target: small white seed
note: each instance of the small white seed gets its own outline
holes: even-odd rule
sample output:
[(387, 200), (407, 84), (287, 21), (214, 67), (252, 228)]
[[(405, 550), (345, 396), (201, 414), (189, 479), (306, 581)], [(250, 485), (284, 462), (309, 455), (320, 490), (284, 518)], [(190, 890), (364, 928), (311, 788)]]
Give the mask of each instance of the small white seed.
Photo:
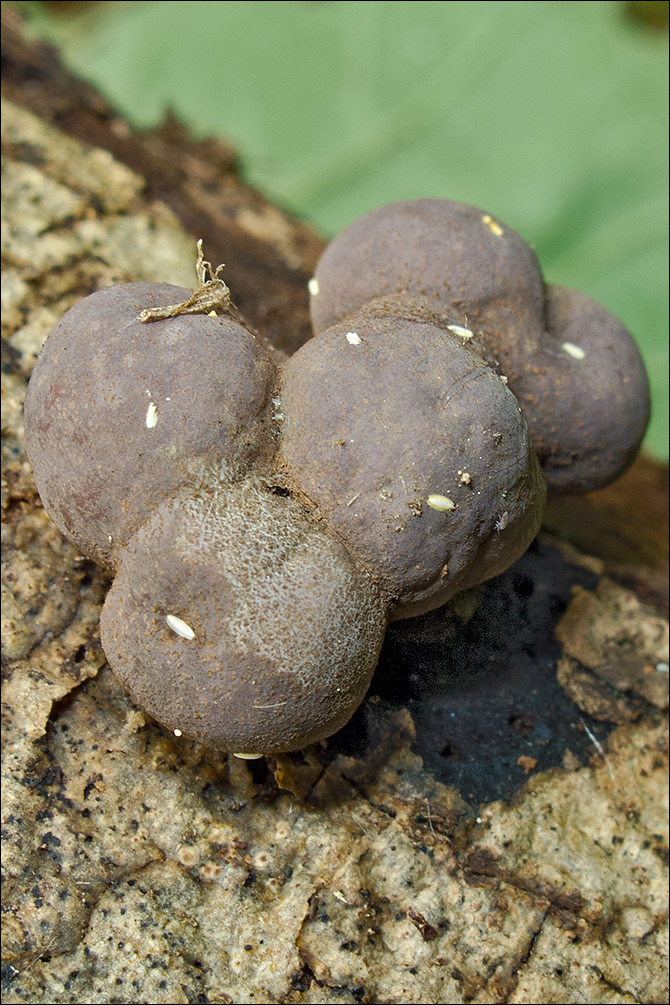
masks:
[(494, 221), (490, 215), (487, 214), (482, 217), (482, 221), (490, 230), (494, 235), (499, 237), (503, 235), (504, 232), (500, 225)]
[(145, 422), (148, 429), (152, 429), (156, 426), (158, 419), (158, 413), (157, 408), (154, 402), (150, 400), (147, 410)]
[(567, 355), (576, 360), (583, 360), (587, 354), (584, 349), (570, 342), (563, 342), (561, 348)]
[(174, 728), (173, 733), (175, 736), (176, 737), (181, 737), (182, 735), (182, 731), (179, 729), (175, 729)]
[(469, 339), (473, 337), (473, 332), (466, 327), (456, 324), (446, 326), (448, 330), (460, 337), (464, 339)]
[(185, 621), (178, 617), (170, 614), (166, 615), (166, 621), (169, 628), (178, 635), (186, 639), (191, 640), (195, 638), (195, 633), (191, 627)]
[(451, 498), (438, 494), (432, 494), (428, 496), (426, 501), (428, 506), (436, 511), (445, 512), (455, 509), (455, 504)]
[(347, 332), (346, 335), (347, 342), (352, 345), (359, 345), (361, 342), (361, 340), (357, 333), (353, 332)]
[(317, 279), (313, 277), (308, 282), (308, 289), (309, 293), (313, 296), (317, 296), (319, 292), (319, 284)]
[(234, 752), (233, 756), (241, 759), (250, 760), (259, 759), (265, 756), (261, 753), (254, 753)]

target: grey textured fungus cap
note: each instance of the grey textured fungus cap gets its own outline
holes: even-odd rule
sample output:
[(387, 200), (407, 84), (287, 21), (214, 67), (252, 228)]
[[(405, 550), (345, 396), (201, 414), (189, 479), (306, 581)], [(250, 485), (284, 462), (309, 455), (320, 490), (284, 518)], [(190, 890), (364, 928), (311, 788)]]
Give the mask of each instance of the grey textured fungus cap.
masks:
[(325, 521), (395, 600), (394, 617), (410, 616), (440, 605), (456, 592), (499, 573), (523, 553), (539, 529), (544, 501), (544, 484), (518, 402), (500, 378), (460, 336), (437, 326), (415, 310), (403, 319), (394, 298), (361, 310), (304, 345), (281, 369), (281, 397), (284, 420), (279, 459), (290, 480), (316, 504)]
[(349, 719), (363, 698), (375, 666), (385, 630), (387, 600), (366, 573), (356, 567), (341, 542), (326, 533), (292, 498), (276, 494), (274, 482), (255, 477), (196, 495), (184, 492), (158, 509), (124, 549), (120, 569), (104, 606), (101, 621), (103, 647), (116, 673), (143, 708), (165, 725), (220, 749), (236, 752), (272, 753), (302, 747), (336, 731)]
[(535, 254), (521, 236), (476, 207), (440, 199), (420, 199), (390, 204), (371, 211), (345, 228), (327, 246), (314, 273), (319, 293), (310, 302), (314, 330), (317, 334), (374, 298), (400, 293), (424, 297), (434, 306), (453, 312), (453, 322), (467, 327), (467, 307), (499, 298), (522, 316), (532, 317), (542, 310), (542, 276)]
[(266, 447), (265, 420), (275, 370), (249, 331), (228, 317), (183, 316), (143, 325), (137, 318), (143, 309), (173, 304), (189, 296), (190, 291), (167, 284), (135, 283), (104, 289), (84, 299), (64, 315), (49, 336), (35, 366), (25, 404), (26, 446), (43, 504), (56, 524), (81, 550), (102, 564), (115, 567), (119, 549), (161, 501), (205, 467), (214, 463), (247, 467), (251, 456)]
[(609, 312), (582, 293), (544, 286), (535, 253), (516, 232), (480, 209), (444, 200), (427, 199), (391, 204), (368, 213), (341, 232), (326, 249), (318, 265), (312, 286), (311, 309), (316, 333), (356, 311), (368, 301), (391, 294), (423, 298), (433, 312), (441, 312), (448, 327), (461, 329), (508, 381), (521, 404), (551, 492), (583, 492), (604, 486), (624, 471), (637, 452), (649, 419), (649, 387), (641, 356), (628, 330)]
[[(547, 478), (558, 491), (584, 492), (607, 485), (634, 461), (648, 423), (650, 412), (649, 382), (639, 349), (622, 323), (609, 311), (583, 293), (557, 286), (548, 286), (546, 292), (546, 313), (551, 342), (545, 341), (539, 354), (547, 360), (544, 371), (538, 358), (540, 373), (549, 384), (548, 393), (535, 389), (541, 404), (533, 410), (537, 453), (543, 462)], [(543, 410), (541, 402), (547, 398), (553, 403), (551, 410)]]

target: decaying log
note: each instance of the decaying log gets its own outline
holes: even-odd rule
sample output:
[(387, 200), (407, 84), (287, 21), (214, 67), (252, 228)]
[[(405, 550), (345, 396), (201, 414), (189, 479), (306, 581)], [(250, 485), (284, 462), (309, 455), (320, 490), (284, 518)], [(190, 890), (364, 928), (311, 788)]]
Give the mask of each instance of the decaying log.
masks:
[(42, 510), (22, 447), (22, 401), (33, 362), (51, 326), (79, 297), (110, 283), (149, 278), (192, 286), (194, 237), (203, 237), (208, 258), (224, 262), (233, 299), (277, 355), (292, 351), (309, 335), (306, 284), (323, 243), (313, 232), (243, 184), (234, 153), (218, 141), (195, 143), (176, 121), (146, 134), (133, 132), (91, 87), (67, 74), (51, 51), (26, 39), (15, 15), (3, 12), (3, 512), (4, 796), (4, 978), (6, 1002), (666, 1002), (667, 862), (667, 533), (660, 529), (667, 493), (664, 469), (644, 459), (607, 492), (552, 506), (542, 538), (509, 572), (432, 615), (392, 625), (368, 701), (348, 726), (328, 743), (300, 754), (250, 764), (218, 755), (165, 731), (135, 707), (108, 669), (99, 643), (98, 618), (108, 579), (61, 537)]

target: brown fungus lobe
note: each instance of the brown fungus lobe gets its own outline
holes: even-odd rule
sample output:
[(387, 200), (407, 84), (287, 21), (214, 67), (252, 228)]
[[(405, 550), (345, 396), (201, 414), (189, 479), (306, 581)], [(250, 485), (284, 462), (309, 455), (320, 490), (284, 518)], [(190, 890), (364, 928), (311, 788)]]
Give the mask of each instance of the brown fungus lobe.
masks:
[(314, 329), (317, 334), (377, 297), (393, 294), (424, 298), (434, 312), (441, 312), (448, 323), (471, 331), (473, 343), (497, 366), (522, 406), (549, 489), (556, 492), (586, 492), (611, 482), (634, 460), (649, 419), (649, 387), (641, 356), (630, 334), (616, 317), (584, 294), (544, 285), (535, 253), (516, 232), (478, 208), (436, 198), (394, 203), (372, 211), (348, 226), (328, 245), (316, 269), (311, 306)]
[(106, 288), (84, 299), (67, 312), (51, 332), (35, 366), (26, 398), (26, 445), (44, 506), (59, 527), (83, 552), (101, 563), (115, 568), (119, 550), (162, 500), (171, 496), (179, 486), (193, 481), (204, 466), (223, 463), (245, 469), (255, 454), (266, 449), (265, 417), (275, 371), (249, 331), (228, 317), (182, 316), (143, 325), (138, 318), (143, 309), (165, 306), (187, 298), (190, 291), (167, 284), (134, 283)]
[[(223, 482), (205, 493), (182, 492), (158, 508), (124, 549), (119, 572), (105, 603), (101, 620), (103, 646), (113, 668), (141, 706), (161, 722), (211, 745), (238, 752), (274, 752), (304, 746), (334, 732), (349, 719), (364, 696), (378, 657), (386, 625), (386, 599), (370, 577), (353, 562), (342, 543), (309, 516), (298, 502), (272, 491), (273, 482), (254, 475), (237, 483)], [(166, 623), (166, 615), (176, 616), (192, 630), (192, 640), (176, 634)]]
[[(366, 306), (305, 344), (281, 369), (281, 396), (284, 421), (279, 457), (288, 477), (310, 498), (364, 568), (369, 570), (393, 599), (393, 617), (407, 617), (441, 605), (457, 592), (503, 571), (524, 552), (539, 529), (544, 500), (544, 484), (516, 398), (495, 373), (463, 339), (438, 326), (418, 309), (402, 317), (394, 299)], [(454, 506), (444, 513), (426, 503), (433, 494), (451, 499)], [(504, 513), (506, 517), (503, 531), (495, 528)]]

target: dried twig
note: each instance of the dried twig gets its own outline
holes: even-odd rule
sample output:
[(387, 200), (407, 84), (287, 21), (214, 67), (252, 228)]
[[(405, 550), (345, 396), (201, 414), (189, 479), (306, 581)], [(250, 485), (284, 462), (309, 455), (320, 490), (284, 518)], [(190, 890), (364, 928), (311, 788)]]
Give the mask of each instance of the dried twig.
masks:
[(189, 299), (179, 304), (143, 310), (139, 316), (139, 320), (144, 323), (167, 319), (188, 314), (207, 314), (228, 308), (231, 304), (230, 293), (229, 289), (223, 280), (219, 278), (219, 274), (225, 266), (221, 264), (214, 269), (210, 262), (204, 260), (202, 245), (202, 238), (197, 243), (198, 255), (196, 265), (196, 273), (198, 281), (198, 287)]

